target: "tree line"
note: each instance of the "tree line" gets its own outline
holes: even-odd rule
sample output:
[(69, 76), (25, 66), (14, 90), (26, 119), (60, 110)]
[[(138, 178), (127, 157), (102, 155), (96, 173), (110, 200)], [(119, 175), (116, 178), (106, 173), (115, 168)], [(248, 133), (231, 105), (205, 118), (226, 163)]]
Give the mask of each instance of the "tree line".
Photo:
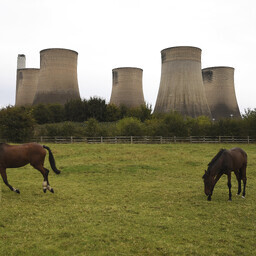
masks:
[(29, 141), (34, 136), (120, 136), (179, 136), (183, 137), (190, 136), (256, 136), (256, 110), (247, 109), (241, 119), (234, 119), (230, 118), (213, 121), (203, 115), (197, 118), (185, 117), (176, 112), (172, 112), (164, 114), (154, 114), (150, 105), (144, 105), (134, 108), (130, 108), (123, 106), (118, 106), (111, 104), (107, 104), (104, 99), (94, 97), (87, 100), (73, 100), (68, 102), (64, 105), (54, 104), (45, 105), (41, 104), (30, 107), (20, 107), (8, 106), (0, 110), (0, 139), (15, 142)]

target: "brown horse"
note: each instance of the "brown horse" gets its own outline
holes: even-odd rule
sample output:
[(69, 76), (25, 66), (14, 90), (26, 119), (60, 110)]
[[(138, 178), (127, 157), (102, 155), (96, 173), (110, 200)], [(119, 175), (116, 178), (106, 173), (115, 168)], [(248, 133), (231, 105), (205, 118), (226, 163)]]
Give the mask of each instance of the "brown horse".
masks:
[(42, 173), (44, 179), (43, 184), (43, 191), (46, 192), (47, 188), (50, 192), (54, 193), (54, 191), (49, 184), (48, 177), (49, 170), (44, 167), (44, 162), (46, 154), (46, 148), (49, 153), (49, 160), (51, 167), (56, 174), (59, 174), (60, 172), (56, 167), (54, 158), (52, 153), (49, 147), (40, 145), (36, 143), (30, 143), (19, 145), (9, 145), (1, 142), (0, 147), (0, 172), (3, 180), (6, 185), (13, 191), (20, 194), (20, 191), (11, 186), (8, 182), (7, 178), (6, 169), (9, 168), (16, 168), (24, 166), (29, 164)]
[(229, 200), (232, 201), (231, 186), (231, 172), (234, 171), (238, 182), (238, 196), (241, 192), (241, 180), (243, 180), (243, 192), (242, 197), (245, 198), (245, 192), (247, 177), (246, 179), (247, 156), (246, 152), (240, 148), (233, 148), (229, 150), (221, 149), (208, 165), (208, 169), (203, 176), (204, 182), (204, 187), (205, 193), (208, 197), (208, 199), (210, 202), (213, 191), (215, 185), (222, 175), (225, 174), (228, 176), (228, 183), (227, 183), (229, 190)]

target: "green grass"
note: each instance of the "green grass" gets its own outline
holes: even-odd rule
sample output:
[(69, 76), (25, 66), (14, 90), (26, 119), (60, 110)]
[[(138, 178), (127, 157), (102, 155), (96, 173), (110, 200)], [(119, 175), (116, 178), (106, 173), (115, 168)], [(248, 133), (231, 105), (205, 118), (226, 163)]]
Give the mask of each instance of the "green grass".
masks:
[[(50, 171), (49, 180), (56, 193), (42, 192), (42, 178), (40, 173), (29, 166), (7, 170), (9, 182), (15, 187), (20, 189), (20, 196), (10, 190), (0, 181), (0, 255), (148, 255), (255, 255), (256, 205), (256, 145), (240, 145), (248, 154), (247, 176), (248, 180), (246, 200), (237, 195), (237, 181), (232, 173), (232, 182), (233, 202), (228, 202), (227, 176), (223, 176), (217, 184), (211, 202), (208, 202), (204, 193), (202, 175), (208, 163), (221, 147), (230, 148), (236, 145), (182, 144), (158, 145), (94, 145), (82, 144), (62, 145), (50, 144), (56, 160), (57, 166), (62, 172), (59, 176)], [(50, 169), (47, 158), (46, 167)]]

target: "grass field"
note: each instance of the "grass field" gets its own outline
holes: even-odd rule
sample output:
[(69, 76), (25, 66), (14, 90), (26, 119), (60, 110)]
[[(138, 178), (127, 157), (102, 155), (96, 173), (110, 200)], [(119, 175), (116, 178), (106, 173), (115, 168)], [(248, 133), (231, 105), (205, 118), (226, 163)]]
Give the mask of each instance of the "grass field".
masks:
[[(112, 255), (255, 255), (256, 249), (255, 235), (256, 229), (256, 145), (239, 145), (248, 153), (247, 184), (247, 192), (246, 199), (236, 196), (237, 184), (234, 173), (232, 176), (233, 202), (228, 202), (227, 180), (225, 175), (217, 184), (211, 202), (208, 202), (204, 193), (202, 175), (208, 163), (221, 147), (230, 148), (238, 145), (181, 144), (159, 145), (99, 145), (77, 144), (65, 145), (49, 144), (54, 154), (57, 166), (62, 172), (59, 176), (50, 171), (49, 180), (56, 193), (42, 192), (42, 178), (40, 173), (29, 166), (7, 170), (9, 182), (15, 187), (20, 189), (21, 194), (17, 194), (9, 190), (1, 180), (0, 185), (0, 255)], [(46, 167), (50, 169), (47, 156)]]

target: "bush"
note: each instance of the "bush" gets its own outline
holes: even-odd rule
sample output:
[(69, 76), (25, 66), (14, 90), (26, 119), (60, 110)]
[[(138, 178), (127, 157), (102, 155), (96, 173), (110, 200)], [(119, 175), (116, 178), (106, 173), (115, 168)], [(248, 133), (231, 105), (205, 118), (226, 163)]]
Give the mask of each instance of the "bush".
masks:
[(155, 117), (150, 120), (146, 120), (145, 123), (145, 134), (148, 136), (166, 136), (167, 133), (168, 135), (168, 130), (167, 126), (164, 121), (163, 119), (157, 118)]
[(102, 136), (101, 131), (101, 129), (98, 121), (94, 118), (89, 118), (87, 122), (85, 122), (85, 135), (89, 137), (93, 137)]
[(131, 117), (127, 117), (129, 118), (125, 118), (117, 122), (117, 131), (118, 135), (125, 136), (140, 136), (144, 135), (144, 128), (142, 123), (138, 119)]
[(39, 125), (35, 127), (35, 136), (85, 136), (84, 128), (83, 127), (81, 123), (76, 123), (67, 121), (67, 122), (60, 123), (50, 124)]
[(211, 135), (210, 133), (211, 129), (211, 125), (212, 125), (211, 121), (208, 117), (204, 116), (200, 116), (196, 118), (187, 117), (186, 122), (185, 124), (188, 130), (188, 136), (204, 136)]
[(167, 134), (163, 135), (164, 136), (188, 136), (188, 129), (185, 123), (184, 118), (180, 113), (176, 112), (171, 112), (167, 114), (165, 114), (163, 119), (164, 123), (166, 126)]

